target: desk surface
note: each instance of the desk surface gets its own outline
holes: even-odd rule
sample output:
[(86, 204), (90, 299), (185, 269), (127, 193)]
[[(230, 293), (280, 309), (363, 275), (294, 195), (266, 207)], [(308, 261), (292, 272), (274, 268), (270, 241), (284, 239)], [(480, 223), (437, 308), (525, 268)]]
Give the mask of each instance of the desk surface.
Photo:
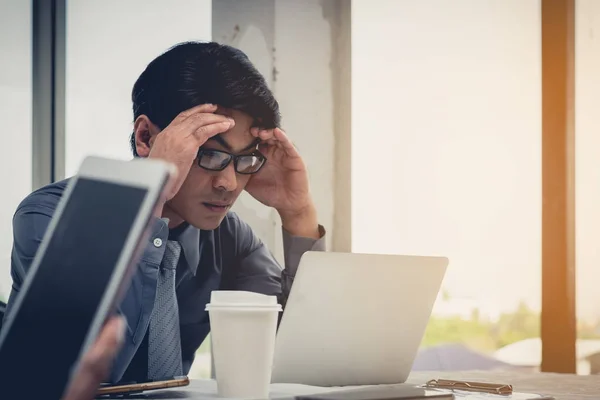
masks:
[[(515, 391), (521, 392), (536, 393), (554, 396), (558, 400), (587, 400), (600, 398), (600, 375), (592, 376), (584, 376), (542, 373), (530, 373), (503, 371), (474, 371), (470, 372), (414, 372), (409, 378), (407, 383), (416, 384), (422, 384), (431, 379), (440, 378), (466, 380), (481, 382), (512, 384)], [(216, 392), (216, 385), (214, 381), (192, 380), (188, 387), (151, 392), (129, 398), (132, 399), (218, 399)], [(318, 388), (300, 385), (272, 385), (271, 399), (291, 399), (294, 395), (315, 393), (315, 391), (339, 390), (341, 388)]]
[(600, 399), (600, 375), (594, 375), (582, 376), (567, 374), (541, 373), (531, 373), (519, 371), (473, 371), (471, 372), (414, 372), (409, 378), (408, 382), (418, 384), (423, 383), (430, 379), (441, 378), (476, 381), (479, 382), (500, 383), (513, 384), (514, 391), (545, 394), (553, 396), (558, 400), (577, 400)]

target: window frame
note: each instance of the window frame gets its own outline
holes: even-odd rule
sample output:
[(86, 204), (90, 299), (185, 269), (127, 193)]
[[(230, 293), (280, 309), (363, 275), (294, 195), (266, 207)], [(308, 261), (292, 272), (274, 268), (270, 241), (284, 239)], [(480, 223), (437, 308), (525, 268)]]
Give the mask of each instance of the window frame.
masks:
[(64, 178), (65, 164), (65, 144), (66, 42), (66, 0), (32, 0), (32, 180), (33, 190)]

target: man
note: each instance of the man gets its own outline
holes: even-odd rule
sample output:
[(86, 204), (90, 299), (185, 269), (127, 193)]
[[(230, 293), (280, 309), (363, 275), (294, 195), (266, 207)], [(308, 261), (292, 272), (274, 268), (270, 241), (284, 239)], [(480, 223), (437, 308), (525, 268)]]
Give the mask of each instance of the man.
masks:
[[(301, 255), (307, 250), (324, 250), (324, 229), (318, 223), (315, 208), (311, 198), (305, 164), (295, 148), (279, 126), (280, 120), (278, 105), (264, 79), (240, 50), (218, 44), (189, 42), (175, 46), (151, 62), (135, 83), (132, 94), (134, 123), (131, 145), (134, 156), (164, 159), (176, 165), (179, 173), (153, 223), (151, 236), (119, 311), (127, 320), (126, 338), (109, 376), (112, 382), (167, 378), (188, 373), (197, 350), (210, 330), (208, 316), (204, 309), (212, 290), (247, 290), (277, 296), (284, 305)], [(7, 314), (21, 285), (66, 184), (64, 180), (30, 194), (19, 206), (13, 219), (14, 241), (11, 263), (13, 283)], [(281, 269), (272, 255), (247, 224), (229, 210), (243, 189), (262, 203), (277, 210), (282, 220), (286, 269)]]

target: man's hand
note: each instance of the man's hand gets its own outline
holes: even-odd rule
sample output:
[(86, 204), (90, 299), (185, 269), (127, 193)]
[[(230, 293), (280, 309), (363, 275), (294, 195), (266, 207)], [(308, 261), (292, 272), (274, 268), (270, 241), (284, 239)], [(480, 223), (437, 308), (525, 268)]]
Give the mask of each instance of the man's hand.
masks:
[(91, 400), (95, 398), (97, 390), (100, 385), (107, 377), (113, 361), (117, 354), (123, 342), (126, 323), (122, 317), (114, 317), (109, 320), (100, 333), (95, 343), (83, 357), (78, 369), (71, 382), (71, 384), (67, 390), (63, 400)]
[(278, 128), (270, 130), (261, 130), (257, 128), (252, 128), (250, 133), (263, 141), (260, 147), (261, 152), (266, 156), (267, 162), (259, 172), (251, 177), (246, 187), (246, 191), (263, 204), (276, 209), (281, 216), (283, 227), (291, 234), (296, 236), (311, 237), (316, 239), (320, 237), (316, 212), (310, 194), (307, 169), (299, 153), (284, 132)]
[(171, 200), (177, 193), (185, 180), (192, 165), (197, 156), (199, 148), (210, 138), (231, 128), (235, 123), (233, 119), (224, 115), (214, 114), (218, 106), (209, 104), (204, 104), (182, 112), (162, 131), (153, 138), (152, 146), (148, 157), (160, 159), (172, 163), (177, 167), (178, 173), (169, 186), (165, 194), (165, 202)]

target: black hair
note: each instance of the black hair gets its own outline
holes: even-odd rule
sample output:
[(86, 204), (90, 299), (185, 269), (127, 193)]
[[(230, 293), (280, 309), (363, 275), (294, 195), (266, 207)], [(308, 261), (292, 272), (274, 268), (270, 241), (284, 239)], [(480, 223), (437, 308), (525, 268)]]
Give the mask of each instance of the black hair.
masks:
[[(252, 117), (256, 125), (266, 129), (278, 127), (280, 123), (279, 106), (264, 78), (241, 50), (225, 45), (212, 42), (185, 42), (173, 46), (150, 63), (135, 82), (132, 92), (133, 112), (134, 121), (141, 115), (145, 115), (162, 130), (180, 113), (197, 105), (209, 103), (244, 112)], [(131, 134), (130, 143), (134, 156), (138, 156), (135, 143), (135, 135)]]

